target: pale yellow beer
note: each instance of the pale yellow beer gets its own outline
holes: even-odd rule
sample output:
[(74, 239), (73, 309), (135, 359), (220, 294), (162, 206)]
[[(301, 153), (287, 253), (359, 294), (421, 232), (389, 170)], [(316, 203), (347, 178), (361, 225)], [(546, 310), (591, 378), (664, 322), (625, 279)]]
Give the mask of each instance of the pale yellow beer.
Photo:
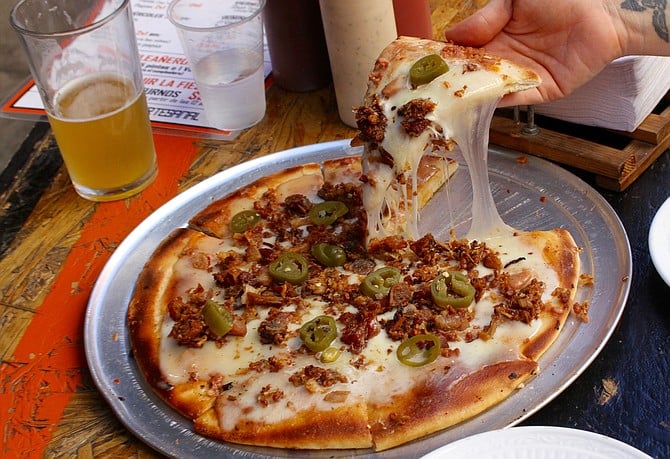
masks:
[(47, 114), (70, 177), (79, 193), (90, 199), (101, 201), (120, 199), (134, 194), (147, 186), (157, 174), (155, 152), (150, 123), (147, 116), (147, 106), (144, 92), (136, 93), (131, 82), (112, 74), (95, 74), (71, 81), (61, 89), (54, 99), (53, 112)]

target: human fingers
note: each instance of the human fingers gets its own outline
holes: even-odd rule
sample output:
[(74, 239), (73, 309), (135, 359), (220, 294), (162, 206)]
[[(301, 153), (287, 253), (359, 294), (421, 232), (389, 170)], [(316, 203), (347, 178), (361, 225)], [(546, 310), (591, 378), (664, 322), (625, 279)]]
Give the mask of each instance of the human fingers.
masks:
[(512, 17), (512, 0), (491, 0), (487, 5), (464, 20), (445, 30), (444, 37), (447, 41), (452, 41), (461, 45), (481, 47), (493, 39), (502, 30)]
[(498, 102), (498, 107), (507, 107), (531, 105), (548, 102), (547, 101), (546, 97), (540, 89), (536, 88), (506, 95)]

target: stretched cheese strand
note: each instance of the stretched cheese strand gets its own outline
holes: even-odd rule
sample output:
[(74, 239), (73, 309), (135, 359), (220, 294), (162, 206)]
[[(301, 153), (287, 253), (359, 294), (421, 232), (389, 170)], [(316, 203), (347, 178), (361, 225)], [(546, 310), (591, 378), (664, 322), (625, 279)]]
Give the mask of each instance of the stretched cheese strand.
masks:
[(513, 228), (504, 223), (499, 214), (491, 191), (488, 172), (488, 156), (489, 128), (499, 97), (478, 105), (469, 105), (464, 108), (458, 117), (453, 118), (453, 135), (462, 152), (465, 161), (468, 167), (472, 184), (472, 217), (470, 229), (466, 237), (471, 240), (484, 240), (500, 236), (507, 236), (514, 232)]

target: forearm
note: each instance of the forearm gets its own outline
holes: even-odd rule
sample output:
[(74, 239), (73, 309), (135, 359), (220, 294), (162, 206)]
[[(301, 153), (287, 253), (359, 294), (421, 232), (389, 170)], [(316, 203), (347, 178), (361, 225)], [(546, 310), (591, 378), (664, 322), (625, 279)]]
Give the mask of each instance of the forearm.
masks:
[(670, 8), (667, 0), (605, 0), (611, 2), (613, 9), (618, 17), (618, 34), (624, 55), (657, 55), (670, 56), (670, 39), (668, 29), (670, 21)]

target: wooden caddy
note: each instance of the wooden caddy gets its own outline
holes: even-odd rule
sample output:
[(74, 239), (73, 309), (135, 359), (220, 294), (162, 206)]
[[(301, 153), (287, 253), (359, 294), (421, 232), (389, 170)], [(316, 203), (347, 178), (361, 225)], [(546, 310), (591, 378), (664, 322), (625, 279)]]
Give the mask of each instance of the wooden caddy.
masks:
[(499, 110), (494, 116), (491, 124), (490, 139), (491, 143), (574, 167), (594, 174), (596, 184), (608, 190), (623, 191), (632, 183), (664, 152), (670, 147), (670, 93), (667, 93), (654, 110), (634, 132), (618, 131), (569, 123), (545, 117), (534, 116), (532, 111), (526, 112), (526, 120), (521, 122), (518, 110)]

